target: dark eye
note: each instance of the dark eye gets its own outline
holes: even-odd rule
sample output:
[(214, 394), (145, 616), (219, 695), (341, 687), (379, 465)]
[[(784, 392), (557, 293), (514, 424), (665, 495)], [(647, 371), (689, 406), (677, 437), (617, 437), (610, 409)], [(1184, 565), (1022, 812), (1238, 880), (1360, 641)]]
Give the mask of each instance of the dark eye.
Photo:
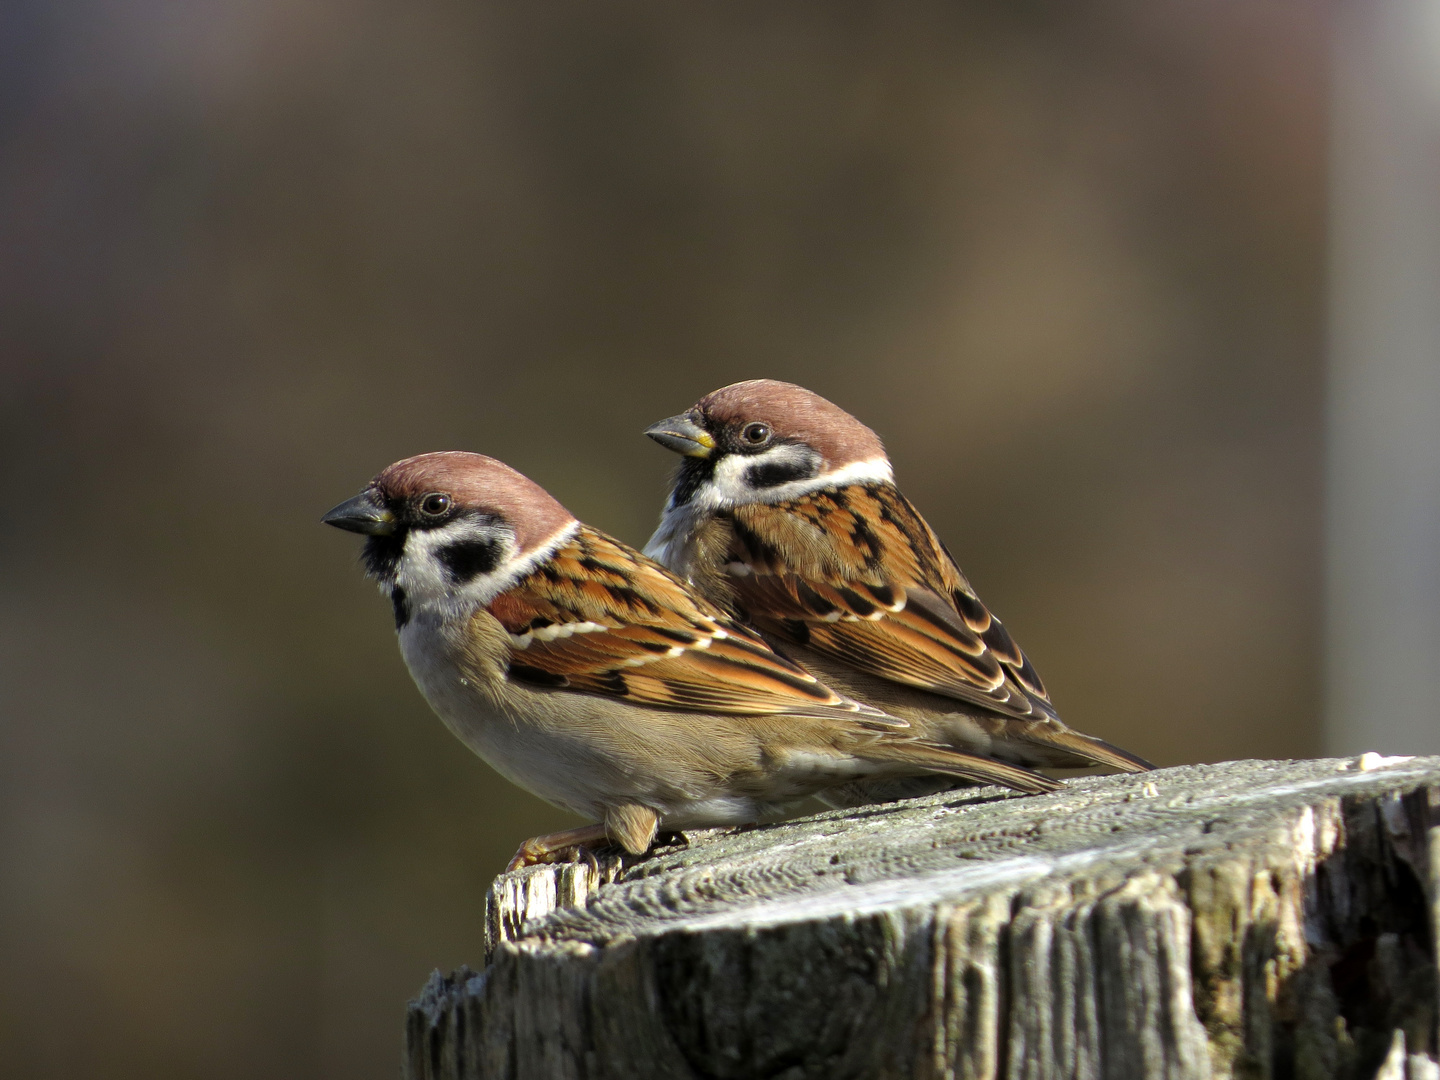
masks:
[(746, 443), (753, 446), (759, 446), (769, 441), (771, 434), (769, 427), (763, 423), (756, 422), (747, 425), (742, 431), (741, 436)]
[(420, 509), (423, 514), (433, 517), (440, 517), (447, 513), (451, 507), (452, 503), (451, 497), (442, 493), (432, 493), (425, 496), (420, 503)]

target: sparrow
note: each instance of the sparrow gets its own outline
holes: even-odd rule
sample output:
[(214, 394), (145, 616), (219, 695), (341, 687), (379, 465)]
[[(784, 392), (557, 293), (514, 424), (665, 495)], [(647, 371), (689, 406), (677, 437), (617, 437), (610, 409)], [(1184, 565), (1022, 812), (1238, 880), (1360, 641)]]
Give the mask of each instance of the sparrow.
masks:
[[(649, 426), (645, 434), (682, 457), (659, 525), (644, 552), (671, 569), (731, 616), (752, 626), (840, 693), (907, 720), (924, 739), (1025, 767), (1084, 767), (1098, 764), (1133, 773), (1154, 767), (1135, 755), (1072, 729), (1061, 721), (1037, 672), (998, 619), (983, 604), (936, 533), (895, 485), (891, 463), (878, 436), (853, 416), (810, 390), (784, 382), (754, 379), (715, 390), (684, 413)], [(845, 804), (936, 790), (933, 786), (866, 781), (841, 793)]]
[(451, 731), (504, 777), (541, 798), (596, 824), (530, 839), (518, 849), (512, 868), (613, 841), (632, 855), (646, 852), (660, 830), (748, 824), (781, 816), (810, 795), (856, 779), (942, 775), (1035, 793), (1057, 789), (1057, 782), (1016, 766), (929, 744), (908, 731), (907, 722), (835, 692), (706, 599), (674, 574), (620, 541), (581, 523), (539, 485), (497, 460), (468, 452), (440, 452), (408, 458), (385, 468), (363, 491), (325, 514), (323, 523), (366, 536), (362, 563), (392, 604), (401, 654), (422, 695)]

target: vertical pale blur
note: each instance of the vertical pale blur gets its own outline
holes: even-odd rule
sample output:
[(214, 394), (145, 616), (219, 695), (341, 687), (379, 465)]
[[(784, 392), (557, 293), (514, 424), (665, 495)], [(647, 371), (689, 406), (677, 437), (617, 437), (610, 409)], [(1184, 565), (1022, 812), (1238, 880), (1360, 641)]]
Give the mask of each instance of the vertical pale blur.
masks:
[(1331, 153), (1331, 285), (1328, 414), (1326, 745), (1331, 752), (1440, 753), (1440, 3), (1435, 0), (1352, 0), (1337, 5)]

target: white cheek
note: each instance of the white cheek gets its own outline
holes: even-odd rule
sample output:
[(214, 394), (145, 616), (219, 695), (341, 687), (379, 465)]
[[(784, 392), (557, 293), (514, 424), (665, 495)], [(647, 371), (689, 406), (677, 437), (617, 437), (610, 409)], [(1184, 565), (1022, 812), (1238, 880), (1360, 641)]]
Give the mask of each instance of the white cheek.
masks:
[(717, 463), (708, 487), (722, 504), (733, 505), (751, 500), (754, 496), (754, 492), (747, 480), (747, 475), (750, 468), (759, 458), (728, 454)]
[(797, 463), (806, 452), (800, 447), (782, 444), (757, 455), (727, 454), (717, 462), (712, 477), (692, 499), (690, 506), (703, 511), (712, 511), (750, 504), (784, 502), (819, 489), (871, 482), (894, 482), (890, 463), (884, 458), (852, 463), (837, 469), (821, 470), (818, 475), (762, 488), (752, 487), (747, 476), (755, 465)]
[(713, 513), (745, 505), (785, 502), (819, 489), (840, 487), (857, 483), (892, 483), (893, 475), (889, 461), (883, 457), (849, 464), (836, 469), (823, 470), (815, 477), (758, 489), (749, 485), (748, 472), (758, 462), (780, 462), (789, 460), (797, 448), (782, 444), (760, 455), (724, 455), (716, 464), (712, 475), (685, 504), (668, 503), (660, 524), (644, 549), (645, 554), (685, 577), (693, 578), (692, 558), (696, 531)]
[[(515, 535), (507, 525), (487, 524), (460, 519), (438, 529), (410, 531), (397, 570), (396, 584), (404, 591), (412, 611), (428, 610), (446, 616), (465, 615), (489, 603), (550, 555), (559, 546), (573, 536), (579, 525), (572, 521), (525, 555), (517, 555)], [(457, 583), (439, 556), (440, 548), (467, 541), (489, 542), (495, 544), (498, 557), (492, 570)]]
[[(486, 603), (498, 592), (497, 579), (505, 577), (514, 559), (514, 537), (509, 528), (460, 520), (437, 529), (411, 530), (407, 537), (397, 573), (397, 583), (413, 607), (449, 606), (472, 607)], [(499, 557), (494, 570), (458, 584), (453, 581), (438, 553), (441, 548), (469, 541), (495, 543)]]
[(724, 455), (717, 463), (707, 490), (717, 507), (775, 500), (772, 492), (783, 491), (787, 492), (799, 485), (815, 484), (818, 478), (807, 478), (767, 488), (755, 488), (750, 481), (749, 474), (754, 467), (767, 465), (780, 466), (820, 467), (821, 461), (816, 453), (803, 446), (782, 443), (757, 454), (746, 455), (734, 454)]

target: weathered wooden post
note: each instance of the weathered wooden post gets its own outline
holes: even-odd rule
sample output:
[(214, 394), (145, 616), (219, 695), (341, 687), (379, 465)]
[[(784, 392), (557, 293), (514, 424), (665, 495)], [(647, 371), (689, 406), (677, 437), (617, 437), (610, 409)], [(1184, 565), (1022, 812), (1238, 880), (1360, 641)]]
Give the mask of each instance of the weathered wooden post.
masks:
[(1053, 796), (1022, 798), (976, 789), (735, 833), (707, 832), (632, 865), (538, 867), (497, 878), (488, 904), (490, 955), (483, 971), (435, 975), (408, 1012), (405, 1076), (411, 1080), (648, 1080), (852, 1078), (1361, 1078), (1438, 1080), (1436, 939), (1440, 866), (1440, 757), (1231, 763), (1170, 769), (1147, 775), (1083, 778)]

